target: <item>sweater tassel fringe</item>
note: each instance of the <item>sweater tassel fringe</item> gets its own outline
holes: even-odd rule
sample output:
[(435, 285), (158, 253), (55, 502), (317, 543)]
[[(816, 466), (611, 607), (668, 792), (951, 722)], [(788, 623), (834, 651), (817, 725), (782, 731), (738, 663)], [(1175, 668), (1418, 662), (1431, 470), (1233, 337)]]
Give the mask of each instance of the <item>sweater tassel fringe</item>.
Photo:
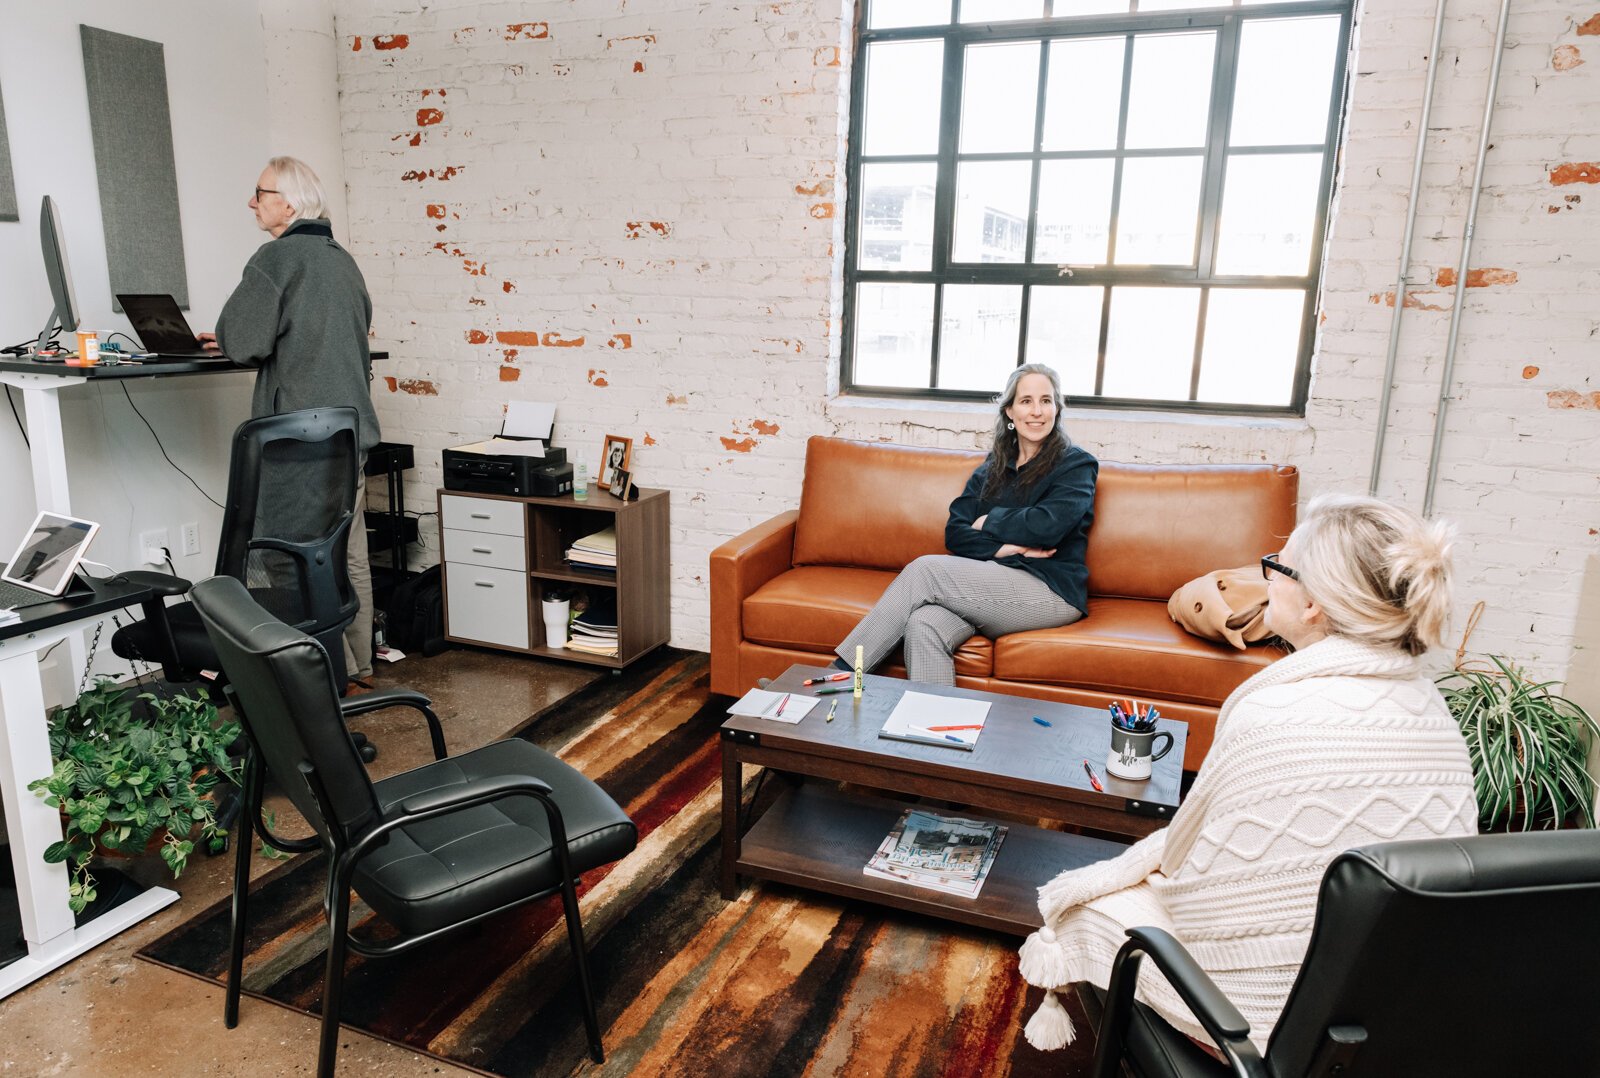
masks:
[(1074, 1023), (1054, 990), (1045, 992), (1044, 1000), (1024, 1028), (1025, 1039), (1035, 1048), (1042, 1051), (1057, 1050), (1075, 1042), (1077, 1035)]
[(1067, 956), (1054, 931), (1048, 924), (1029, 935), (1019, 949), (1019, 971), (1024, 980), (1033, 985), (1049, 989), (1057, 988), (1069, 983), (1070, 975)]

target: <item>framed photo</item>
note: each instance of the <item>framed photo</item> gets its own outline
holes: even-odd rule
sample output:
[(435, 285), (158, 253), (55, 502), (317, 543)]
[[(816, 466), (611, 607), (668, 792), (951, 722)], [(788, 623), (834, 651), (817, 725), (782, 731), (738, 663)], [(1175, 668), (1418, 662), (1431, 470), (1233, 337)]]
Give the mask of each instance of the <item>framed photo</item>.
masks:
[(602, 461), (597, 474), (598, 486), (618, 496), (623, 493), (622, 488), (618, 481), (618, 471), (627, 472), (631, 467), (631, 457), (632, 439), (614, 435), (607, 435), (603, 441)]
[(624, 469), (615, 469), (611, 493), (625, 501), (638, 500), (639, 492), (635, 486), (631, 471)]

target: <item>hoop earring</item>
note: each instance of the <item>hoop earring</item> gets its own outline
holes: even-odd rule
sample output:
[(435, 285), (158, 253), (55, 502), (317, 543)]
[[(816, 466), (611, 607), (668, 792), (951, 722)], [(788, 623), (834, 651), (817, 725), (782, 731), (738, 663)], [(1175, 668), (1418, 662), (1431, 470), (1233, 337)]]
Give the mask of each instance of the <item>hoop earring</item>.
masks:
[(1015, 427), (1014, 422), (1007, 421), (1006, 428), (1009, 431), (1014, 431)]

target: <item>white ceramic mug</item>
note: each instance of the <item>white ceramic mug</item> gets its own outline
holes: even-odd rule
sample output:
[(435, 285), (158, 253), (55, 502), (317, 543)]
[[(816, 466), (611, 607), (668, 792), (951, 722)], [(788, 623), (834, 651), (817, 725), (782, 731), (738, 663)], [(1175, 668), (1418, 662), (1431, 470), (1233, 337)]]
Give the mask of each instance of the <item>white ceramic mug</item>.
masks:
[[(1121, 729), (1113, 725), (1111, 735), (1111, 745), (1106, 764), (1107, 772), (1119, 778), (1131, 780), (1144, 780), (1151, 776), (1153, 763), (1166, 755), (1173, 745), (1173, 735), (1167, 731), (1134, 732)], [(1153, 751), (1155, 742), (1162, 738), (1167, 739), (1159, 751)]]

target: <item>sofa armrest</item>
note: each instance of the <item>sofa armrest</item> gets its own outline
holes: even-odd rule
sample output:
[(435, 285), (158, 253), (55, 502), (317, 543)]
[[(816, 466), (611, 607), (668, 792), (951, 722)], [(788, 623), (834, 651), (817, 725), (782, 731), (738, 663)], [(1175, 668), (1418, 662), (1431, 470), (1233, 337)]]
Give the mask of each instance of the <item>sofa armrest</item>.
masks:
[(791, 568), (798, 510), (790, 510), (773, 517), (719, 546), (710, 554), (711, 691), (731, 695), (741, 695), (749, 686), (739, 685), (738, 652), (742, 639), (742, 606), (745, 599), (764, 584)]

